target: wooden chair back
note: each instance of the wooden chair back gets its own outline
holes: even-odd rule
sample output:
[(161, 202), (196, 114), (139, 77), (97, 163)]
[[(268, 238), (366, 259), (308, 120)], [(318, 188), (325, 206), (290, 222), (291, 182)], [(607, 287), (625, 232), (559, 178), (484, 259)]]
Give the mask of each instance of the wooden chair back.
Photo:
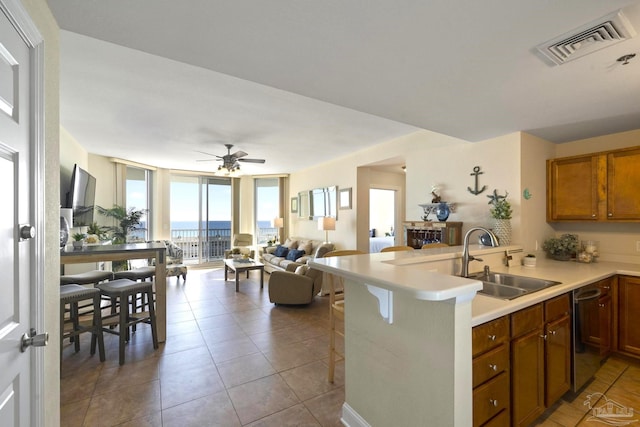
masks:
[(400, 245), (396, 246), (389, 246), (381, 249), (380, 252), (385, 252), (404, 251), (413, 251), (414, 249), (413, 247), (404, 245)]

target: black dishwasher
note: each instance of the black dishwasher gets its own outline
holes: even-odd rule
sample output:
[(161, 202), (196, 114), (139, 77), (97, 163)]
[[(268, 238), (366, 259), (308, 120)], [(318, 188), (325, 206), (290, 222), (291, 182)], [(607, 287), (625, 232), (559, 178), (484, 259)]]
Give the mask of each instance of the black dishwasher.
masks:
[(573, 336), (572, 391), (577, 392), (592, 378), (603, 362), (605, 351), (601, 347), (600, 337), (601, 313), (599, 302), (601, 291), (595, 282), (573, 291)]

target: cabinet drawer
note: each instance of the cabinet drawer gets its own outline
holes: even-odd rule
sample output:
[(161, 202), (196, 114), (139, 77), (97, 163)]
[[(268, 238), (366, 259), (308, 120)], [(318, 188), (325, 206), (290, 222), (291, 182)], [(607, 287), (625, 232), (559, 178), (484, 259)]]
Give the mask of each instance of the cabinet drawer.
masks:
[(473, 386), (474, 388), (504, 371), (508, 371), (509, 363), (509, 348), (508, 344), (504, 344), (499, 347), (479, 356), (473, 360)]
[(544, 302), (545, 320), (548, 322), (562, 317), (570, 313), (570, 301), (569, 294), (565, 294)]
[(510, 413), (508, 409), (505, 409), (485, 424), (484, 423), (483, 427), (510, 427)]
[(543, 309), (542, 304), (537, 304), (533, 306), (511, 314), (511, 334), (512, 338), (518, 337), (531, 331), (540, 328), (541, 330), (543, 323)]
[(498, 346), (508, 341), (509, 335), (508, 330), (508, 320), (507, 315), (490, 322), (474, 327), (472, 331), (472, 352), (474, 357), (488, 350)]
[(509, 407), (509, 377), (507, 373), (503, 372), (492, 380), (480, 386), (473, 391), (473, 426), (480, 426), (503, 410)]
[(601, 291), (601, 296), (605, 296), (610, 294), (612, 291), (613, 283), (614, 279), (615, 278), (611, 277), (610, 278), (604, 279), (598, 282), (597, 285), (598, 287)]

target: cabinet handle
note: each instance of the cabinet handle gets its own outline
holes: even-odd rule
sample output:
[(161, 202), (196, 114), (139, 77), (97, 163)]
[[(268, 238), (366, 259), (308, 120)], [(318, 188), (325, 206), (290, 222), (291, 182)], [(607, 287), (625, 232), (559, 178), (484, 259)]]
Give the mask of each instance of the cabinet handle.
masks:
[(489, 335), (488, 338), (491, 341), (495, 341), (496, 339), (496, 335)]
[(614, 216), (613, 215), (613, 213), (609, 212), (608, 215), (610, 217)]
[(605, 304), (603, 303), (601, 303), (597, 305), (600, 307), (603, 308), (605, 307)]
[(541, 338), (545, 340), (547, 340), (547, 336), (545, 333), (544, 335), (540, 335), (540, 339)]
[(498, 364), (489, 364), (489, 368), (494, 371), (497, 371), (498, 366), (496, 365)]
[(556, 335), (556, 331), (554, 330), (550, 330), (549, 333), (551, 335)]
[(497, 399), (489, 399), (489, 403), (495, 407), (499, 406), (498, 405), (498, 403)]
[(597, 215), (595, 213), (591, 215), (593, 217), (591, 218), (596, 218)]
[(608, 290), (610, 289), (610, 286), (606, 285), (608, 286), (604, 286), (601, 288)]

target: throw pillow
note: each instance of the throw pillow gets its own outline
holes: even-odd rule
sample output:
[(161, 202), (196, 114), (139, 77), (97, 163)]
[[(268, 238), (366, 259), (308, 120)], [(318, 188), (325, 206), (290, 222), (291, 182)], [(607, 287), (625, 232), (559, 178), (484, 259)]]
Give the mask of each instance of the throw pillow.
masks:
[(297, 267), (294, 274), (305, 275), (309, 267), (306, 265), (301, 265)]
[(284, 246), (290, 249), (294, 248), (294, 250), (297, 246), (297, 240), (292, 240), (291, 238), (287, 238), (283, 245)]
[(312, 242), (309, 240), (302, 240), (298, 242), (298, 245), (297, 249), (300, 250), (304, 250), (306, 255), (307, 254), (311, 254), (312, 252)]
[(290, 249), (287, 254), (286, 257), (287, 261), (288, 260), (294, 261), (303, 256), (305, 252), (302, 250)]
[(274, 255), (277, 257), (283, 257), (287, 256), (289, 249), (288, 247), (282, 245), (278, 245), (275, 251), (274, 250)]

